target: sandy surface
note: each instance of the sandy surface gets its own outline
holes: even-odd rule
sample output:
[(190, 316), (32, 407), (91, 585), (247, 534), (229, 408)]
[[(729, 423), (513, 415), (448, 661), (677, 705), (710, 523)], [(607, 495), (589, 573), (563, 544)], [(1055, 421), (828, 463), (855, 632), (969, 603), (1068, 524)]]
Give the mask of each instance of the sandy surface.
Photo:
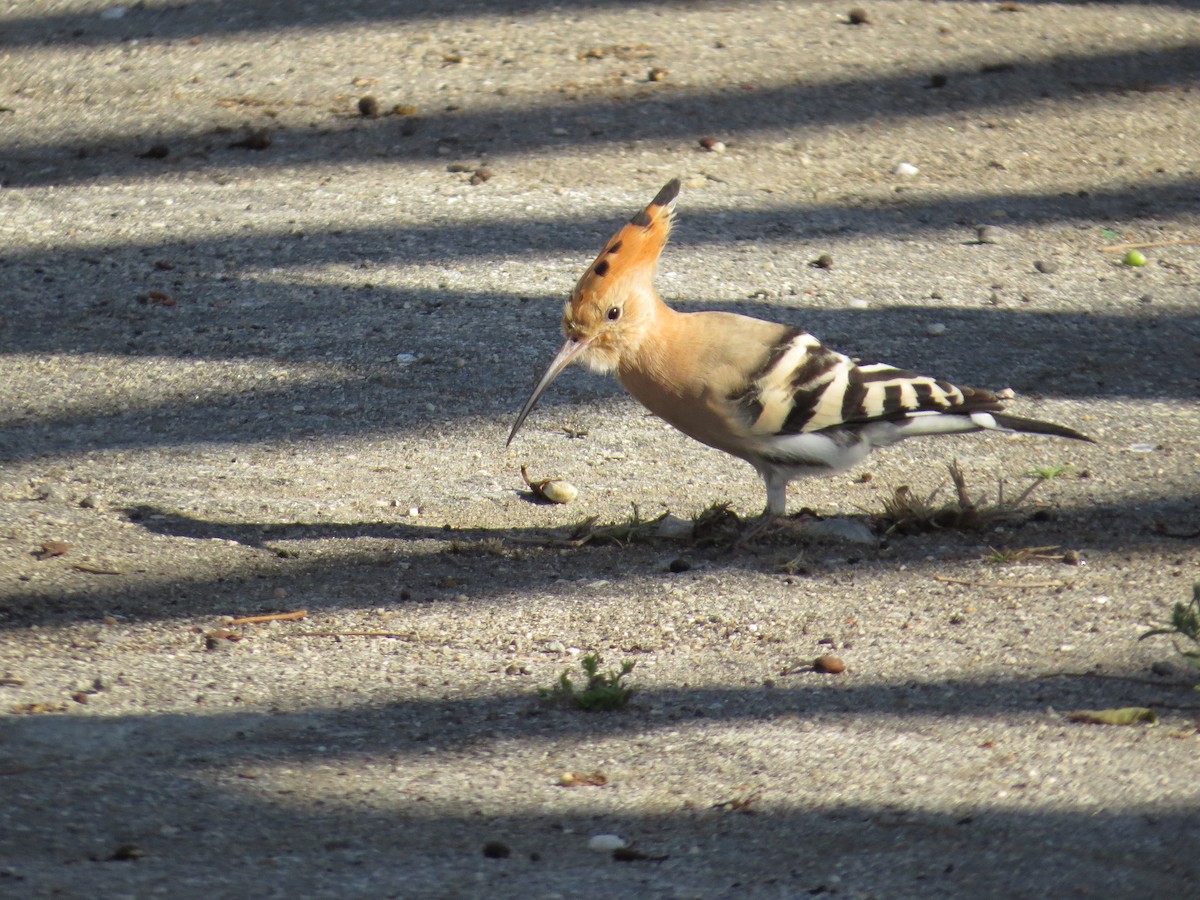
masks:
[[(1194, 3), (870, 3), (868, 25), (847, 25), (849, 3), (197, 2), (22, 2), (0, 11), (0, 895), (16, 897), (675, 897), (1188, 896), (1200, 878), (1200, 704), (1167, 639), (1140, 641), (1196, 579), (1200, 442), (1200, 246), (1200, 15)], [(503, 444), (516, 411), (558, 345), (561, 300), (608, 236), (674, 175), (685, 183), (658, 285), (682, 309), (731, 309), (804, 326), (843, 351), (1018, 395), (1012, 411), (1073, 424), (1099, 444), (994, 436), (907, 442), (849, 474), (791, 486), (791, 507), (876, 531), (885, 500), (902, 484), (927, 497), (956, 458), (974, 494), (1019, 493), (1036, 467), (1071, 467), (1038, 490), (1019, 521), (981, 531), (892, 534), (869, 544), (783, 534), (747, 549), (675, 540), (553, 546), (578, 521), (694, 515), (720, 500), (749, 517), (765, 500), (754, 472), (650, 419), (615, 383), (572, 371), (555, 384), (510, 451)], [(628, 708), (592, 714), (543, 703), (537, 695), (588, 652), (636, 663)], [(517, 473), (522, 464), (580, 487), (567, 507), (532, 503)], [(1070, 710), (1152, 706), (1158, 726), (1102, 727), (1068, 721)], [(615, 833), (646, 857), (622, 862), (587, 845)], [(299, 611), (305, 620), (230, 626), (228, 617)], [(1142, 269), (1103, 247), (1153, 241)], [(846, 661), (843, 675), (817, 675), (803, 664), (828, 652)], [(603, 775), (604, 785), (563, 786), (569, 772)], [(358, 113), (369, 94), (382, 115)]]

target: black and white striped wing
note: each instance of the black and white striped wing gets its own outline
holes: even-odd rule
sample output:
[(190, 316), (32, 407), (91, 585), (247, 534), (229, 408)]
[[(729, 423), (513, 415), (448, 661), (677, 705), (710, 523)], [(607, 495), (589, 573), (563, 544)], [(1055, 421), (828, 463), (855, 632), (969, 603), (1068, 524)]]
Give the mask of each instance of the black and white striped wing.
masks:
[[(759, 436), (808, 434), (835, 428), (859, 426), (878, 421), (898, 423), (907, 419), (937, 415), (951, 415), (966, 418), (976, 412), (998, 412), (1004, 407), (994, 392), (959, 387), (942, 380), (909, 372), (881, 363), (858, 365), (850, 358), (826, 347), (810, 334), (795, 331), (775, 347), (767, 362), (735, 398), (752, 433)], [(973, 427), (989, 427), (985, 420)], [(965, 421), (959, 431), (972, 427)]]

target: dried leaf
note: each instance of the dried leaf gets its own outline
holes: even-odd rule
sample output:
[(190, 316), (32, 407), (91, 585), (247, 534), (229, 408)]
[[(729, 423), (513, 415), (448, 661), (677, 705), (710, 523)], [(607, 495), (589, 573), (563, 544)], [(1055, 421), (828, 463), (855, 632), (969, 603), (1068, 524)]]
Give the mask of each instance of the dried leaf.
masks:
[(71, 549), (71, 545), (65, 541), (55, 540), (47, 540), (42, 543), (40, 550), (33, 555), (39, 560), (43, 560), (49, 558), (62, 556), (68, 553)]
[(1127, 707), (1122, 708), (1099, 710), (1085, 710), (1075, 711), (1067, 714), (1066, 718), (1070, 721), (1093, 724), (1112, 725), (1129, 725), (1143, 723), (1154, 725), (1158, 723), (1158, 714), (1151, 709), (1142, 707)]
[(564, 772), (560, 778), (560, 785), (564, 787), (597, 786), (602, 786), (608, 783), (607, 776), (599, 772), (588, 773), (574, 772)]

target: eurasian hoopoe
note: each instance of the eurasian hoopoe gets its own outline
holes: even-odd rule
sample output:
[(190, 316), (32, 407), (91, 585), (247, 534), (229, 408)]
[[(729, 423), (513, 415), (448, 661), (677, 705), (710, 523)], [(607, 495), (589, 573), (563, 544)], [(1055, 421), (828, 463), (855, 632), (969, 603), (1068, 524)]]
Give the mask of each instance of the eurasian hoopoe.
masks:
[(796, 477), (846, 469), (862, 461), (872, 450), (915, 436), (992, 430), (1043, 434), (1088, 441), (1092, 439), (1066, 426), (1005, 414), (1001, 398), (991, 391), (962, 387), (878, 363), (863, 365), (822, 345), (815, 337), (798, 329), (742, 315), (713, 311), (681, 313), (664, 304), (652, 285), (657, 260), (668, 239), (680, 184), (678, 178), (667, 183), (649, 205), (618, 231), (580, 279), (564, 309), (563, 327), (567, 338), (521, 410), (508, 438), (509, 445), (547, 387), (566, 366), (578, 358), (597, 373), (615, 373), (625, 388), (649, 410), (694, 439), (750, 462), (767, 485), (766, 520), (785, 514), (787, 484)]

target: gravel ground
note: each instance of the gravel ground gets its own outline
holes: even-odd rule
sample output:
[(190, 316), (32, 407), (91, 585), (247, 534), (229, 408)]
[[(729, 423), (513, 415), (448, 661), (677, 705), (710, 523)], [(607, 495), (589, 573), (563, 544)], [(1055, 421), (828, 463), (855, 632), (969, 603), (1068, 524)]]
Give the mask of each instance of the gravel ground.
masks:
[[(12, 897), (672, 897), (1191, 896), (1200, 880), (1200, 703), (1167, 638), (1139, 642), (1196, 579), (1200, 441), (1200, 167), (1200, 15), (1194, 2), (876, 2), (851, 26), (848, 4), (741, 2), (145, 2), (18, 2), (0, 11), (0, 894)], [(682, 309), (732, 309), (805, 326), (842, 351), (1018, 394), (1012, 410), (1077, 426), (1099, 444), (989, 435), (906, 443), (852, 473), (792, 485), (790, 503), (835, 523), (737, 549), (729, 539), (563, 543), (575, 522), (697, 515), (716, 502), (753, 516), (765, 499), (754, 472), (651, 419), (614, 383), (579, 372), (560, 378), (509, 451), (503, 443), (517, 408), (559, 344), (560, 302), (607, 237), (674, 175), (684, 180), (674, 240), (660, 266), (661, 293)], [(945, 497), (952, 458), (975, 496), (1020, 492), (1036, 467), (1071, 467), (1036, 490), (1019, 519), (981, 530), (893, 533), (863, 545), (818, 533), (874, 527), (897, 486)], [(589, 714), (538, 698), (587, 652), (636, 663), (628, 707)], [(1081, 725), (1067, 712), (1133, 706), (1156, 709), (1157, 727)], [(580, 487), (567, 507), (532, 502), (519, 467)], [(1124, 242), (1150, 243), (1144, 268), (1120, 265)], [(627, 860), (588, 847), (605, 833), (629, 842)], [(818, 674), (805, 664), (827, 653), (846, 662), (843, 674)], [(234, 625), (230, 618), (301, 611), (306, 618)]]

